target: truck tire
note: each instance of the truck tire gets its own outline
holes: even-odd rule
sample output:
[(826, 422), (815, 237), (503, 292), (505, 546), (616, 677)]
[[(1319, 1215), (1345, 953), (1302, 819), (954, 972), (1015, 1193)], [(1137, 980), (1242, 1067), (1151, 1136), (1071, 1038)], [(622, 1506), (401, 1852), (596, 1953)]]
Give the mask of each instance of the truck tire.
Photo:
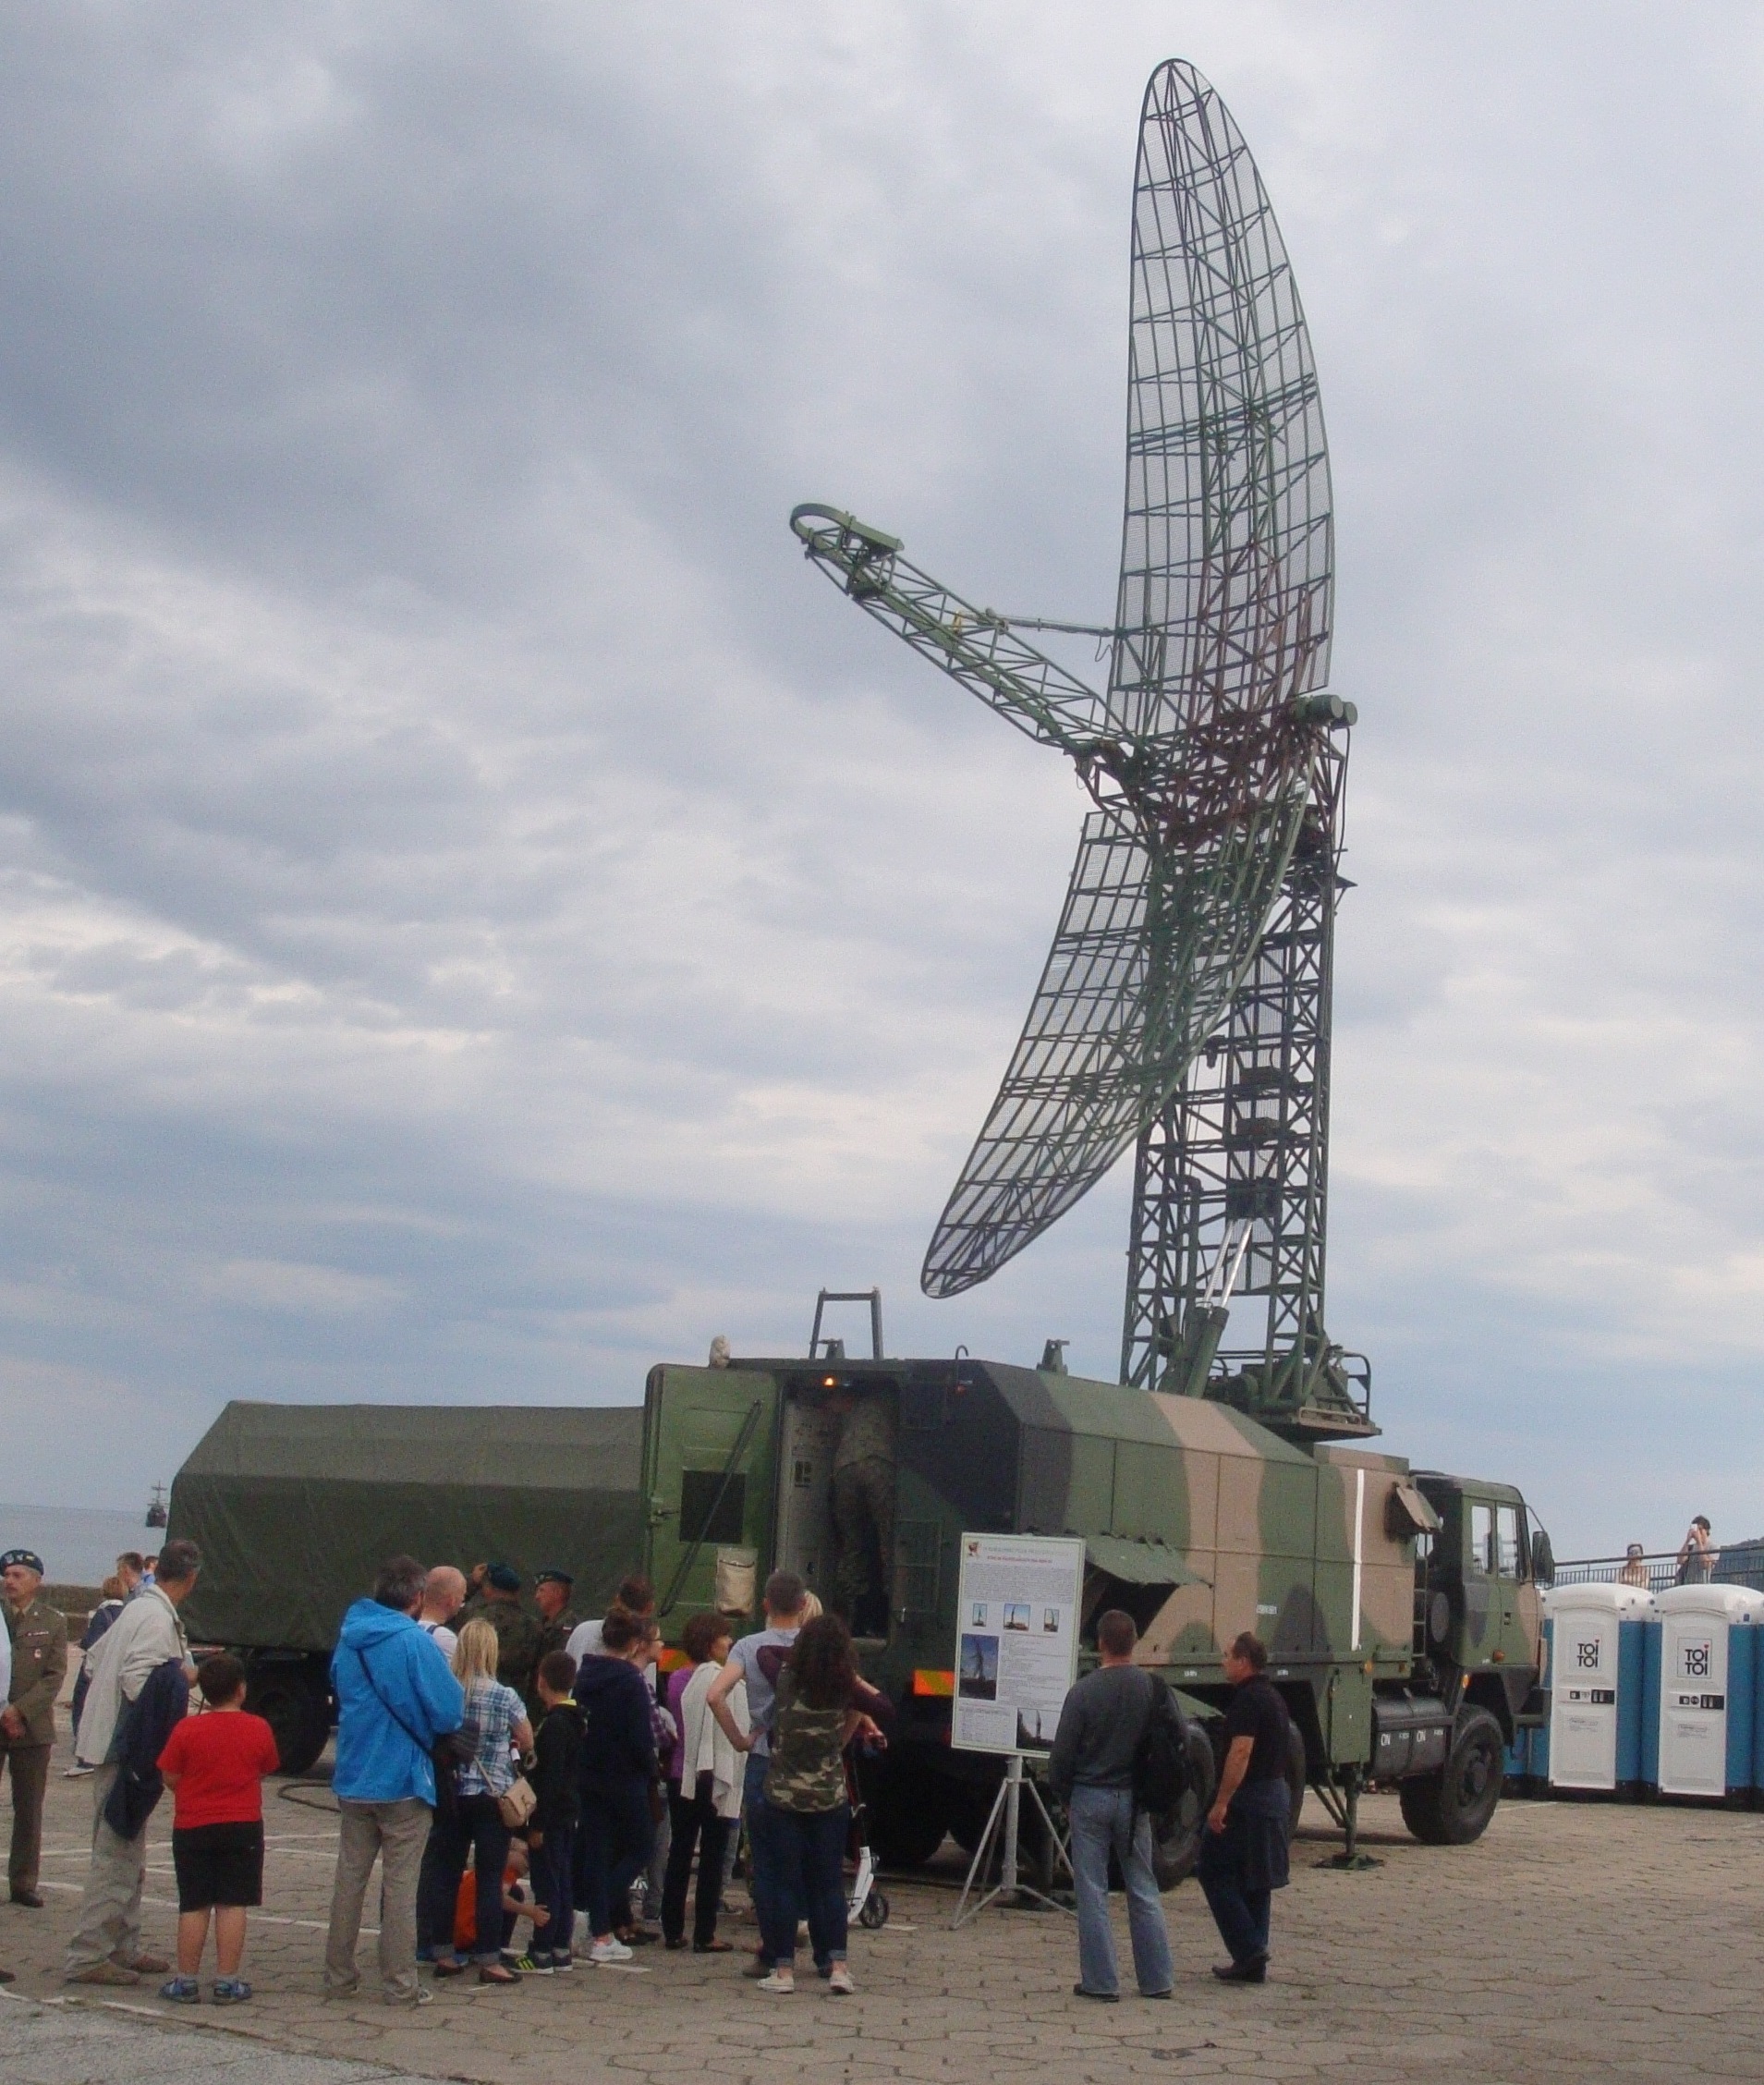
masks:
[(1431, 1845), (1463, 1845), (1474, 1842), (1483, 1834), (1499, 1802), (1502, 1785), (1504, 1742), (1499, 1723), (1485, 1710), (1470, 1709), (1461, 1717), (1445, 1769), (1398, 1782), (1399, 1799), (1404, 1821), (1417, 1840)]
[(880, 1865), (897, 1871), (921, 1868), (934, 1856), (948, 1832), (949, 1806), (943, 1776), (896, 1759), (878, 1783), (867, 1821), (870, 1843)]
[(1308, 1766), (1304, 1737), (1296, 1725), (1290, 1725), (1286, 1773), (1290, 1801), (1286, 1840), (1290, 1847), (1296, 1834), (1308, 1786)]
[(1194, 1871), (1207, 1816), (1219, 1780), (1212, 1741), (1204, 1725), (1190, 1722), (1188, 1738), (1189, 1787), (1171, 1811), (1151, 1817), (1153, 1873), (1161, 1892), (1176, 1888)]
[(299, 1775), (309, 1773), (324, 1750), (331, 1727), (331, 1707), (328, 1688), (322, 1673), (302, 1659), (253, 1661), (249, 1666), (245, 1709), (269, 1722), (276, 1745), (282, 1774)]

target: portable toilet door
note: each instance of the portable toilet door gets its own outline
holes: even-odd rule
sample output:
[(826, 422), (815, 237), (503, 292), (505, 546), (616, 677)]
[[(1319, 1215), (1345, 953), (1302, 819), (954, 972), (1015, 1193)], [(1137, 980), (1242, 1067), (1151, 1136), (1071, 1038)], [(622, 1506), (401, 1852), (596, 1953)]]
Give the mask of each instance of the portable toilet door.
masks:
[(1657, 1782), (1661, 1794), (1720, 1798), (1754, 1786), (1753, 1739), (1758, 1624), (1764, 1612), (1764, 1595), (1734, 1585), (1706, 1584), (1673, 1587), (1657, 1595), (1659, 1720)]
[(1593, 1583), (1554, 1587), (1543, 1593), (1551, 1645), (1549, 1669), (1551, 1694), (1547, 1759), (1550, 1786), (1563, 1790), (1615, 1793), (1624, 1766), (1633, 1780), (1638, 1743), (1622, 1742), (1626, 1724), (1639, 1727), (1639, 1676), (1633, 1653), (1625, 1673), (1624, 1624), (1636, 1625), (1650, 1606), (1649, 1596), (1640, 1589)]

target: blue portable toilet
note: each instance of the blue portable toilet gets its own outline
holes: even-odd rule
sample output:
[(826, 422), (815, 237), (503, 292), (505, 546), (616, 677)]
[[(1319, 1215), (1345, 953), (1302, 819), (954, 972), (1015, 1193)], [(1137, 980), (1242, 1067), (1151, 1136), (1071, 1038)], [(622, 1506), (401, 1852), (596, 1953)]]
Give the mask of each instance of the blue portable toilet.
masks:
[(1533, 1758), (1542, 1751), (1543, 1770), (1552, 1789), (1604, 1793), (1636, 1786), (1642, 1778), (1642, 1738), (1647, 1628), (1653, 1603), (1646, 1590), (1608, 1583), (1555, 1586), (1543, 1594), (1550, 1711), (1542, 1745), (1533, 1747)]
[(1764, 1595), (1734, 1585), (1710, 1584), (1675, 1586), (1655, 1596), (1656, 1618), (1648, 1628), (1644, 1692), (1649, 1710), (1643, 1726), (1643, 1776), (1665, 1795), (1719, 1798), (1748, 1792), (1757, 1783), (1758, 1657)]

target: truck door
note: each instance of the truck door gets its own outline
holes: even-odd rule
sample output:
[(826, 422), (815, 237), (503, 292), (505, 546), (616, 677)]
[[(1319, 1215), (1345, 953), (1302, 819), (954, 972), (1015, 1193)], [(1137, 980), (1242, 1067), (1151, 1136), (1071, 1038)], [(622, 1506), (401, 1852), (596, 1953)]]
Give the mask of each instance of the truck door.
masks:
[(769, 1373), (732, 1369), (659, 1368), (651, 1372), (646, 1396), (643, 1479), (648, 1518), (647, 1569), (656, 1590), (658, 1616), (675, 1621), (714, 1603), (718, 1551), (741, 1550), (752, 1553), (757, 1581), (762, 1581), (771, 1555), (779, 1387)]

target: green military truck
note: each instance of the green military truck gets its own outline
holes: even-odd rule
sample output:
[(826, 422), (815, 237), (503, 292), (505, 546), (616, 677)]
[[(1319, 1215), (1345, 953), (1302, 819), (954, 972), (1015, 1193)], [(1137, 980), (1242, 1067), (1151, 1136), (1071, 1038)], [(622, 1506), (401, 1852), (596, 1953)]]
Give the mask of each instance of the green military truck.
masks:
[(505, 1560), (527, 1575), (549, 1566), (572, 1571), (579, 1611), (596, 1614), (642, 1552), (644, 1519), (639, 1493), (642, 1413), (634, 1408), (287, 1406), (230, 1402), (179, 1470), (171, 1492), (168, 1535), (197, 1540), (205, 1566), (184, 1614), (193, 1641), (225, 1644), (247, 1661), (249, 1706), (272, 1723), (285, 1772), (307, 1773), (323, 1750), (334, 1719), (328, 1666), (344, 1611), (368, 1590), (380, 1562), (401, 1551), (431, 1563)]
[(836, 1545), (831, 1472), (841, 1418), (853, 1397), (887, 1400), (898, 1448), (885, 1620), (879, 1602), (860, 1640), (866, 1671), (898, 1704), (896, 1738), (870, 1793), (878, 1853), (895, 1866), (922, 1862), (950, 1830), (971, 1849), (983, 1828), (1001, 1771), (996, 1760), (950, 1748), (959, 1538), (967, 1530), (1082, 1537), (1087, 1546), (1083, 1630), (1109, 1606), (1131, 1612), (1141, 1632), (1141, 1660), (1169, 1677), (1196, 1718), (1196, 1794), (1159, 1827), (1158, 1860), (1166, 1887), (1190, 1867), (1217, 1766), (1208, 1735), (1227, 1698), (1221, 1648), (1247, 1628), (1270, 1644), (1271, 1673), (1293, 1713), (1295, 1813), (1307, 1785), (1344, 1825), (1362, 1788), (1394, 1786), (1410, 1829), (1426, 1842), (1467, 1843), (1484, 1831), (1502, 1793), (1503, 1755), (1519, 1727), (1540, 1720), (1539, 1586), (1549, 1547), (1515, 1487), (1411, 1470), (1402, 1458), (1356, 1443), (1286, 1441), (1224, 1403), (970, 1359), (847, 1360), (838, 1348), (814, 1359), (739, 1360), (725, 1368), (658, 1365), (648, 1377), (643, 1432), (644, 1551), (670, 1638), (707, 1605), (755, 1619), (755, 1589), (771, 1567), (787, 1567), (827, 1592)]
[(248, 1659), (251, 1704), (274, 1725), (286, 1771), (306, 1772), (323, 1750), (332, 1719), (327, 1665), (341, 1616), (386, 1554), (572, 1569), (580, 1613), (599, 1613), (618, 1578), (639, 1560), (657, 1586), (665, 1634), (675, 1643), (689, 1615), (712, 1604), (757, 1627), (759, 1590), (770, 1568), (791, 1567), (833, 1598), (833, 1457), (852, 1400), (884, 1399), (896, 1452), (891, 1557), (874, 1559), (880, 1596), (859, 1616), (865, 1669), (898, 1704), (896, 1738), (870, 1790), (878, 1853), (896, 1867), (923, 1862), (950, 1831), (970, 1849), (982, 1831), (1000, 1772), (997, 1761), (950, 1748), (959, 1538), (965, 1530), (1080, 1536), (1087, 1545), (1084, 1624), (1112, 1605), (1136, 1616), (1145, 1661), (1169, 1677), (1197, 1718), (1195, 1795), (1159, 1825), (1158, 1865), (1167, 1885), (1187, 1872), (1216, 1767), (1207, 1732), (1226, 1700), (1220, 1648), (1244, 1628), (1262, 1635), (1295, 1722), (1294, 1793), (1309, 1786), (1342, 1823), (1363, 1787), (1395, 1786), (1409, 1826), (1424, 1840), (1466, 1843), (1484, 1830), (1501, 1795), (1503, 1750), (1522, 1725), (1540, 1720), (1539, 1586), (1548, 1549), (1515, 1488), (1420, 1471), (1365, 1444), (1285, 1440), (1224, 1403), (965, 1358), (850, 1360), (835, 1347), (818, 1355), (652, 1369), (642, 1408), (228, 1405), (176, 1476), (169, 1532), (200, 1542), (206, 1567), (186, 1615), (195, 1639), (234, 1647)]

